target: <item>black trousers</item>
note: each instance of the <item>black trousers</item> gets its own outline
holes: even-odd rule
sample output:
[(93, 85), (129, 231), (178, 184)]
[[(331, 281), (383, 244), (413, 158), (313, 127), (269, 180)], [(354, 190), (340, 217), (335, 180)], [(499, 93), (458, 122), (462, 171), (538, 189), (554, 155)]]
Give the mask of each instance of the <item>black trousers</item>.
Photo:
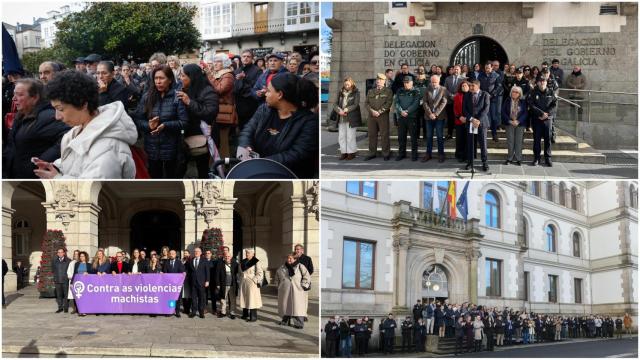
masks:
[(466, 149), (467, 145), (467, 141), (465, 131), (468, 125), (463, 124), (461, 125), (455, 125), (456, 143), (455, 157), (459, 160), (463, 161), (467, 159), (467, 153)]
[(385, 350), (384, 348), (385, 353), (393, 353), (394, 341), (394, 337), (386, 337), (384, 338)]
[(457, 354), (463, 352), (464, 348), (463, 347), (463, 337), (460, 337), (456, 336), (456, 341), (455, 354)]
[(407, 334), (402, 334), (402, 351), (406, 351), (411, 350), (412, 342), (412, 337), (410, 333), (405, 333)]
[(206, 288), (202, 286), (192, 286), (191, 290), (192, 294), (191, 314), (195, 314), (197, 309), (199, 315), (204, 315), (204, 310), (206, 303)]
[(476, 152), (477, 152), (476, 148), (479, 147), (481, 154), (481, 160), (483, 163), (487, 161), (487, 129), (481, 124), (478, 129), (478, 134), (475, 134), (475, 143), (474, 140), (474, 134), (468, 133), (468, 123), (465, 128), (465, 132), (467, 133), (467, 162), (470, 163), (475, 156)]
[(160, 160), (148, 160), (148, 170), (149, 174), (152, 179), (177, 179), (178, 164), (177, 160), (164, 161)]
[(535, 160), (541, 160), (541, 154), (542, 140), (544, 140), (544, 156), (545, 160), (550, 159), (551, 157), (551, 138), (552, 120), (550, 119), (543, 121), (538, 119), (534, 119), (534, 139), (533, 152)]
[(327, 337), (326, 342), (326, 348), (325, 352), (327, 356), (327, 357), (332, 358), (336, 357), (337, 353), (337, 348), (339, 341), (335, 339), (328, 339)]
[(494, 351), (494, 335), (492, 334), (487, 334), (487, 350), (490, 351)]
[(356, 352), (358, 355), (362, 355), (365, 354), (367, 338), (365, 337), (356, 337), (355, 341), (356, 343)]
[(455, 127), (456, 127), (455, 123), (455, 119), (453, 107), (453, 103), (448, 102), (445, 107), (447, 118), (447, 136), (451, 137), (453, 135)]
[(408, 131), (411, 139), (411, 149), (413, 158), (418, 156), (418, 133), (417, 122), (415, 118), (404, 118), (400, 117), (398, 120), (398, 131), (399, 155), (404, 156), (406, 155), (407, 139), (407, 133)]
[(208, 290), (209, 292), (209, 299), (211, 300), (212, 304), (212, 309), (213, 313), (216, 313), (217, 311), (217, 307), (218, 293), (219, 292), (215, 291), (215, 287), (211, 286), (210, 286)]
[(69, 283), (65, 281), (66, 282), (60, 283), (55, 283), (55, 288), (56, 300), (58, 305), (58, 309), (61, 310), (68, 310), (69, 306), (68, 295), (69, 287)]

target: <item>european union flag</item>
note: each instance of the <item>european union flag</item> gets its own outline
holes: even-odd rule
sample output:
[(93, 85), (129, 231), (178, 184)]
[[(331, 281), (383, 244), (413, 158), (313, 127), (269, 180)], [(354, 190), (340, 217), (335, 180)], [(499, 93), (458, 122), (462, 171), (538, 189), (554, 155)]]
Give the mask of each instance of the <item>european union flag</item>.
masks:
[(456, 206), (465, 221), (467, 221), (468, 211), (467, 191), (469, 183), (467, 181), (460, 196), (457, 201)]

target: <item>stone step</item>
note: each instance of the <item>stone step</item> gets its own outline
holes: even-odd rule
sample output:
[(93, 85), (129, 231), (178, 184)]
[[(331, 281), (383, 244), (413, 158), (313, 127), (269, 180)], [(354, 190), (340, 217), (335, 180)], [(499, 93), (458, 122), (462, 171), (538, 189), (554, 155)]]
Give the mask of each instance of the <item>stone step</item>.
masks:
[[(570, 163), (606, 164), (606, 155), (595, 151), (586, 144), (580, 144), (578, 150), (552, 150), (552, 158), (553, 162)], [(507, 149), (488, 148), (488, 160), (505, 160), (507, 155)], [(528, 162), (533, 161), (533, 151), (530, 147), (523, 149), (523, 161)], [(362, 160), (368, 153), (368, 148), (365, 146), (358, 146), (358, 156), (355, 161)], [(455, 159), (455, 149), (449, 147), (445, 147), (445, 159)], [(425, 148), (419, 148), (419, 157), (423, 156), (425, 152)], [(396, 156), (398, 151), (397, 146), (392, 146), (391, 150)], [(437, 149), (431, 154), (437, 158)], [(410, 158), (410, 148), (407, 151), (407, 157)], [(476, 162), (480, 162), (479, 153)], [(579, 148), (586, 145), (587, 149)], [(377, 156), (381, 156), (380, 152)], [(404, 161), (411, 161), (406, 159)]]
[[(524, 139), (533, 139), (533, 131), (525, 131), (523, 135)], [(501, 129), (497, 129), (497, 134), (499, 138), (505, 138), (506, 140), (506, 131)], [(397, 127), (393, 125), (390, 129), (390, 136), (396, 136), (398, 132), (397, 131)], [(362, 132), (368, 132), (368, 129), (365, 127), (358, 127), (357, 130), (359, 133)], [(558, 131), (558, 135), (563, 134), (564, 136), (564, 133), (560, 130), (556, 130)], [(445, 137), (447, 133), (447, 129), (445, 125), (444, 132)], [(489, 132), (489, 138), (491, 138), (491, 133), (489, 129), (488, 134)], [(423, 129), (419, 132), (422, 134)], [(434, 136), (435, 138), (435, 133)]]
[[(556, 150), (578, 150), (579, 143), (569, 136), (563, 135), (558, 135), (556, 138), (556, 142), (551, 149)], [(488, 147), (490, 148), (507, 149), (507, 140), (505, 135), (498, 133), (498, 142), (494, 142), (490, 137), (488, 140)], [(533, 138), (525, 138), (523, 141), (523, 148), (533, 148)], [(393, 148), (398, 146), (398, 136), (393, 134), (390, 138), (390, 144)], [(455, 147), (455, 135), (453, 139), (445, 140), (445, 147)], [(426, 140), (421, 137), (418, 141), (419, 148), (423, 148), (426, 147)], [(358, 147), (368, 147), (368, 139), (366, 138), (358, 143)], [(433, 144), (434, 148), (437, 147), (437, 137), (434, 135)], [(410, 144), (410, 138), (408, 135), (407, 138), (408, 144)]]

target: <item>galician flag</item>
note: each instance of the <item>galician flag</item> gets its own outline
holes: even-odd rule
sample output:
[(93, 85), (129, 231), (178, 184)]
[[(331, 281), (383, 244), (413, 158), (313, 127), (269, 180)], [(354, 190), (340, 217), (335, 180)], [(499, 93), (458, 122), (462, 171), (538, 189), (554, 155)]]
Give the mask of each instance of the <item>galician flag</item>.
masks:
[(447, 195), (447, 201), (449, 208), (449, 216), (453, 219), (457, 218), (456, 207), (456, 182), (454, 181), (450, 181), (449, 184)]
[(457, 208), (460, 212), (465, 221), (467, 221), (468, 211), (467, 189), (468, 189), (469, 182), (466, 182), (466, 183), (456, 205)]

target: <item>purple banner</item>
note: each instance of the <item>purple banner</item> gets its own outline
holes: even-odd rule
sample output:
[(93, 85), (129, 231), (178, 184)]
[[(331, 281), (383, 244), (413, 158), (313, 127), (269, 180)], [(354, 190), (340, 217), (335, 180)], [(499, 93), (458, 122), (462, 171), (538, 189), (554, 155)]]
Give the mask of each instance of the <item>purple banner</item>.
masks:
[(74, 295), (79, 313), (86, 314), (96, 313), (101, 314), (174, 314), (176, 303), (180, 295), (185, 277), (184, 273), (171, 274), (120, 274), (116, 275), (110, 274), (101, 275), (79, 274), (75, 275), (74, 280), (70, 289)]

